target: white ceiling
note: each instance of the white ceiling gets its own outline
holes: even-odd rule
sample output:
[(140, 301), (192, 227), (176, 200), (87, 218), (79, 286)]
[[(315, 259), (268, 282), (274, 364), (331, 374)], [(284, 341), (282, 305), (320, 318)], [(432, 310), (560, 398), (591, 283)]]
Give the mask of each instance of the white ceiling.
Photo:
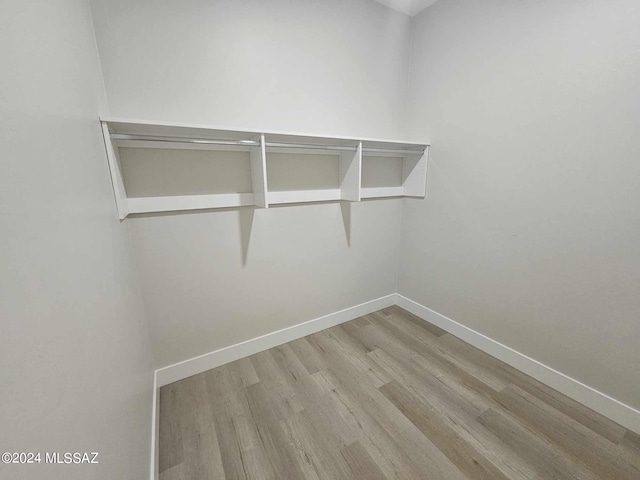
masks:
[(408, 15), (413, 16), (435, 3), (438, 0), (374, 0), (379, 3), (383, 4), (395, 10), (399, 11)]

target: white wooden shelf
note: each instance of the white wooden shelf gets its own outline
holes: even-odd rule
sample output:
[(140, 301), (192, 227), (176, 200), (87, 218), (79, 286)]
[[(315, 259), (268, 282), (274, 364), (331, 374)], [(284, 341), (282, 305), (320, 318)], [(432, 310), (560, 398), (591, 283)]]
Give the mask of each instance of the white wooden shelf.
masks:
[[(225, 129), (198, 125), (176, 124), (112, 118), (101, 118), (103, 132), (119, 217), (123, 219), (130, 214), (254, 206), (266, 208), (270, 205), (315, 202), (348, 201), (358, 202), (362, 199), (393, 197), (425, 197), (429, 144), (420, 143), (367, 139)], [(243, 169), (240, 163), (247, 162), (250, 167), (246, 167), (247, 186), (234, 185), (239, 191), (183, 193), (163, 190), (178, 183), (189, 183), (189, 175), (201, 186), (211, 178), (193, 167), (202, 168), (211, 157), (197, 157), (202, 150), (208, 154), (222, 156), (225, 168)], [(336, 178), (324, 188), (315, 188), (297, 184), (295, 178), (286, 180), (295, 184), (293, 190), (289, 184), (283, 188), (271, 187), (273, 172), (268, 174), (268, 166), (276, 168), (276, 163), (280, 161), (278, 173), (290, 165), (298, 174), (308, 166), (330, 168), (335, 158)], [(375, 165), (399, 162), (397, 178), (387, 183), (383, 175), (377, 180), (381, 185), (363, 185), (363, 157), (366, 168), (375, 169)], [(148, 178), (161, 193), (136, 192), (132, 184)], [(167, 153), (175, 162), (164, 178), (159, 178), (157, 170), (166, 165)], [(152, 155), (132, 155), (139, 149), (151, 149)], [(311, 167), (308, 180), (323, 176)], [(191, 155), (190, 159), (197, 163), (178, 163), (184, 158), (180, 156)], [(128, 166), (132, 157), (138, 162), (136, 168)], [(237, 172), (229, 176), (238, 184)], [(331, 171), (325, 171), (323, 175), (332, 177)], [(225, 179), (220, 176), (217, 183)]]
[(337, 201), (341, 200), (342, 193), (341, 189), (325, 189), (321, 190), (282, 191), (269, 192), (267, 197), (269, 205), (277, 204), (300, 203), (318, 202)]
[(361, 198), (365, 199), (372, 198), (399, 197), (405, 196), (403, 186), (393, 186), (391, 187), (366, 187), (361, 189)]
[(198, 209), (205, 209), (224, 208), (255, 205), (254, 193), (236, 193), (234, 194), (185, 195), (177, 196), (147, 197), (135, 197), (127, 199), (130, 214), (189, 210)]

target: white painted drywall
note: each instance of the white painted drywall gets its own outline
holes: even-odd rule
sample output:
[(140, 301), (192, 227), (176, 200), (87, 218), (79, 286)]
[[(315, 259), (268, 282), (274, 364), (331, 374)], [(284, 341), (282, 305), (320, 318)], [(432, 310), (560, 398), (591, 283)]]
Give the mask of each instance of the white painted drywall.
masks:
[[(4, 0), (0, 7), (0, 57), (3, 63), (0, 78), (0, 402), (0, 452), (41, 452), (40, 465), (0, 465), (0, 479), (148, 479), (151, 437), (152, 361), (150, 343), (140, 292), (134, 277), (126, 224), (116, 221), (103, 140), (97, 117), (105, 102), (88, 2), (84, 0), (36, 1)], [(45, 465), (45, 452), (86, 452), (99, 452), (98, 465)]]
[(232, 0), (161, 2), (150, 0), (92, 0), (98, 41), (111, 114), (125, 117), (220, 125), (226, 127), (374, 137), (403, 137), (405, 133), (405, 100), (410, 18), (370, 0), (269, 0)]
[(245, 209), (136, 218), (129, 221), (134, 249), (143, 281), (155, 352), (160, 365), (167, 365), (350, 307), (394, 292), (401, 202), (396, 200), (366, 202), (342, 208), (340, 203), (282, 207), (255, 210)]
[(410, 134), (417, 139), (428, 133), (433, 143), (427, 201), (404, 200), (399, 287), (400, 293), (636, 408), (640, 407), (640, 289), (640, 134), (640, 4), (633, 0), (498, 1), (445, 0), (439, 2), (415, 18), (409, 108)]
[[(179, 2), (93, 0), (94, 18), (111, 114), (117, 116), (259, 129), (373, 137), (404, 137), (410, 18), (369, 0), (271, 1), (188, 0)], [(395, 292), (401, 200), (391, 199), (341, 207), (340, 203), (281, 207), (267, 210), (247, 209), (149, 216), (127, 219), (143, 286), (158, 367), (164, 366)], [(272, 188), (291, 188), (295, 178), (271, 179)], [(325, 169), (316, 180), (326, 183)], [(272, 164), (271, 174), (283, 165)], [(310, 180), (300, 178), (302, 189)]]
[(414, 16), (435, 3), (438, 0), (374, 0), (393, 9), (411, 16)]

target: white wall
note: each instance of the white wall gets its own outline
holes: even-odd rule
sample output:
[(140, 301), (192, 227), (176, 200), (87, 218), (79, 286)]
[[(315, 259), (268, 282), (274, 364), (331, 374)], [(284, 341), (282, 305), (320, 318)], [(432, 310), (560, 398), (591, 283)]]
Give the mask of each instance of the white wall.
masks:
[[(114, 218), (112, 191), (98, 119), (104, 98), (89, 6), (85, 0), (36, 1), (4, 0), (0, 3), (0, 57), (3, 63), (0, 84), (0, 350), (0, 452), (42, 452), (41, 465), (0, 465), (1, 479), (138, 479), (148, 477), (151, 422), (152, 361), (148, 330), (144, 320), (141, 297), (132, 272), (126, 227)], [(44, 465), (46, 452), (99, 452), (99, 465)]]
[[(160, 367), (359, 304), (394, 293), (401, 201), (389, 200), (354, 205), (352, 211), (343, 215), (340, 204), (305, 205), (258, 210), (246, 209), (165, 216), (150, 216), (130, 221), (131, 237), (144, 284), (155, 352)], [(346, 230), (350, 224), (350, 246)]]
[[(94, 18), (111, 114), (117, 116), (246, 128), (354, 136), (404, 137), (410, 18), (369, 0), (269, 1), (190, 0), (178, 2), (93, 0)], [(401, 201), (390, 200), (364, 202), (344, 211), (339, 204), (306, 205), (260, 210), (249, 209), (149, 216), (128, 219), (150, 319), (154, 350), (160, 367), (330, 313), (395, 292)]]
[(554, 0), (500, 1), (442, 0), (416, 18), (414, 25), (409, 117), (410, 134), (417, 138), (428, 134), (433, 144), (427, 201), (404, 200), (399, 289), (400, 293), (501, 342), (634, 407), (640, 407), (640, 330), (638, 326), (640, 270), (640, 137), (637, 130), (640, 123), (640, 4), (634, 0)]
[(369, 0), (241, 0), (186, 0), (178, 2), (150, 0), (92, 0), (98, 40), (111, 113), (117, 116), (219, 125), (225, 127), (294, 131), (325, 134), (400, 137), (405, 135), (405, 102), (410, 18)]

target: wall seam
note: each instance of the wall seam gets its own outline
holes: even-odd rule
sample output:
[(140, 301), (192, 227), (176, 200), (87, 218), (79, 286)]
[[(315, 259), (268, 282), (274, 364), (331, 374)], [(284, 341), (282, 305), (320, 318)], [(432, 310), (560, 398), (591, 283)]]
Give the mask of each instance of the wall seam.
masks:
[(88, 6), (91, 23), (93, 34), (94, 46), (96, 54), (98, 61), (98, 68), (100, 76), (100, 80), (102, 87), (103, 93), (103, 97), (104, 101), (101, 110), (105, 108), (104, 114), (107, 115), (110, 113), (110, 109), (109, 102), (103, 68), (100, 54), (100, 50), (98, 45), (97, 36), (94, 18), (93, 7), (90, 0), (85, 0)]
[[(412, 138), (409, 127), (409, 117), (410, 99), (412, 88), (414, 45), (415, 37), (414, 32), (417, 14), (411, 17), (409, 28), (409, 37), (407, 59), (407, 64), (404, 106), (404, 125), (405, 137), (408, 141)], [(400, 293), (399, 285), (401, 267), (402, 263), (401, 260), (402, 250), (403, 226), (405, 218), (404, 213), (406, 206), (406, 199), (401, 199), (400, 214), (398, 225), (398, 243), (396, 259), (395, 280), (395, 288), (396, 294)]]

